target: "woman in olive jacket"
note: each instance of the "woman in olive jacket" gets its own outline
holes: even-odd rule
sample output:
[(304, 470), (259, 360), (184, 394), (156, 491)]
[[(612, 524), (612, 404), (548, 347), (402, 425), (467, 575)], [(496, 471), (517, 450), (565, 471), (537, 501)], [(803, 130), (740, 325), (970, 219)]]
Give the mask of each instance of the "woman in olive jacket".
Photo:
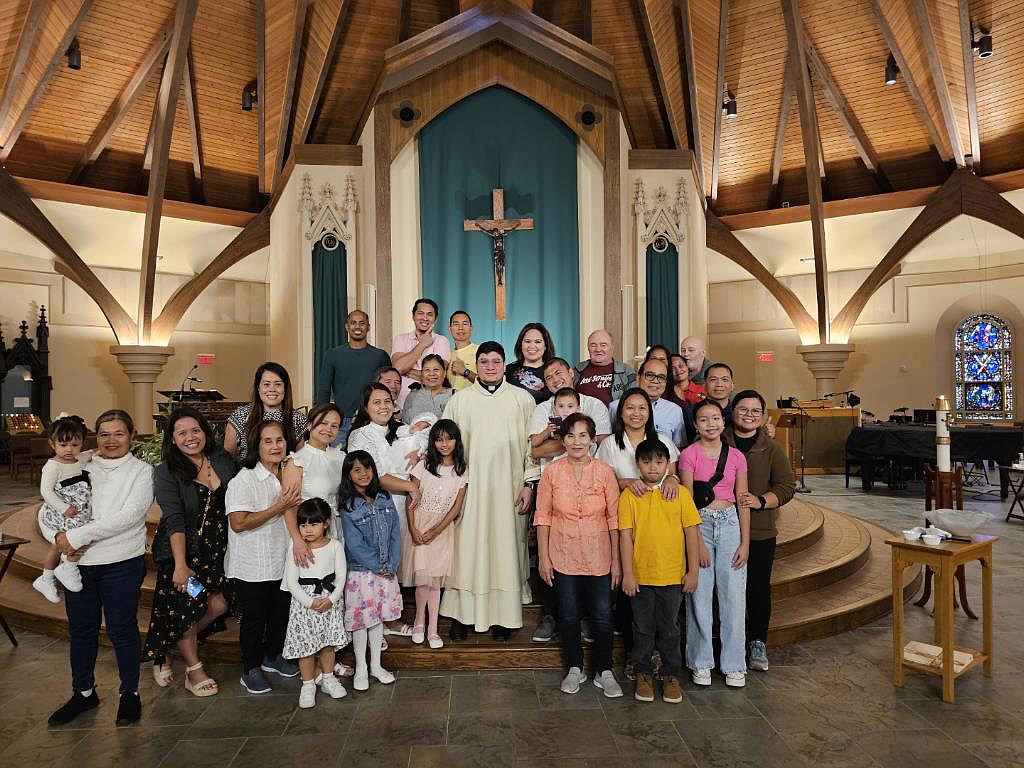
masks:
[(730, 424), (726, 431), (726, 440), (745, 454), (748, 468), (748, 492), (736, 501), (750, 509), (750, 537), (746, 593), (747, 615), (748, 663), (752, 669), (768, 671), (766, 642), (771, 613), (771, 574), (776, 546), (778, 509), (793, 498), (796, 485), (791, 465), (781, 446), (770, 437), (763, 426), (766, 407), (764, 398), (755, 390), (745, 390), (735, 394)]

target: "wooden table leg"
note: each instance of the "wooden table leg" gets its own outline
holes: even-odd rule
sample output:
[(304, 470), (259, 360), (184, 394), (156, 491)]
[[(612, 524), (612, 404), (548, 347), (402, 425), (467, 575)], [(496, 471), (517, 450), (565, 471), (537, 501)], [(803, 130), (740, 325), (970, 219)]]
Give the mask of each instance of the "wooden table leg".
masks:
[(955, 577), (958, 584), (959, 602), (965, 613), (970, 619), (977, 620), (977, 616), (970, 607), (967, 596), (966, 578), (965, 565), (959, 565), (956, 569)]
[(945, 562), (939, 572), (939, 586), (936, 593), (935, 607), (936, 617), (936, 639), (942, 650), (942, 676), (943, 700), (948, 703), (955, 703), (954, 653), (953, 640), (953, 573)]
[(903, 567), (898, 549), (893, 548), (892, 555), (892, 594), (893, 616), (893, 681), (896, 686), (904, 685), (903, 651), (904, 611), (902, 581)]
[(994, 650), (993, 643), (993, 606), (992, 583), (992, 560), (990, 554), (980, 560), (982, 568), (983, 612), (983, 651), (987, 657), (983, 665), (984, 676), (992, 677), (994, 666), (993, 654)]
[[(17, 547), (17, 546), (7, 550), (7, 554), (0, 571), (0, 581), (1, 583), (10, 565)], [(12, 630), (2, 615), (0, 613), (0, 628), (2, 628), (14, 646), (18, 646), (17, 640)]]
[(926, 565), (924, 567), (924, 587), (922, 596), (914, 605), (918, 607), (925, 607), (931, 595), (933, 574), (932, 569)]

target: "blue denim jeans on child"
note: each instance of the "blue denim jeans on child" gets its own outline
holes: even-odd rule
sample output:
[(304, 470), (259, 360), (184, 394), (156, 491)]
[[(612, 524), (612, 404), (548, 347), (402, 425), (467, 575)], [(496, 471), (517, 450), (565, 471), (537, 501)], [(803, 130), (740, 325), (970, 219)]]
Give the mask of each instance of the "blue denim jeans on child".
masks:
[(709, 553), (711, 565), (700, 569), (697, 589), (686, 602), (687, 637), (686, 642), (686, 663), (691, 670), (715, 668), (712, 643), (713, 621), (713, 599), (717, 587), (721, 642), (720, 669), (724, 674), (746, 671), (745, 656), (745, 611), (747, 566), (735, 570), (732, 566), (732, 559), (742, 540), (736, 506), (722, 510), (700, 509), (701, 522), (700, 531)]

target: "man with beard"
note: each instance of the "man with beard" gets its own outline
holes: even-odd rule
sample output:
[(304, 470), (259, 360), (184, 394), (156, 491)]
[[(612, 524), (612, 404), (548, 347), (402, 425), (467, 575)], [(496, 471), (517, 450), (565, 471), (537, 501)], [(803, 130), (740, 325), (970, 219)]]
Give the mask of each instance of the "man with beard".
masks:
[(367, 314), (360, 310), (353, 310), (346, 318), (345, 326), (349, 341), (325, 352), (316, 390), (315, 404), (325, 403), (333, 400), (343, 414), (343, 421), (335, 445), (343, 444), (351, 427), (352, 420), (360, 404), (363, 391), (366, 385), (372, 382), (380, 367), (391, 366), (390, 358), (385, 350), (370, 345), (367, 340), (370, 324)]
[(512, 630), (522, 627), (522, 605), (532, 600), (528, 584), (529, 568), (526, 547), (527, 517), (538, 472), (529, 455), (528, 428), (536, 403), (528, 392), (505, 381), (505, 352), (495, 340), (480, 344), (476, 357), (477, 378), (473, 385), (454, 394), (442, 415), (460, 426), (470, 477), (460, 522), (456, 526), (451, 576), (446, 581), (439, 613), (452, 618), (451, 640), (465, 640), (470, 624), (480, 633), (490, 628), (494, 639), (508, 640)]
[(603, 329), (592, 332), (588, 338), (587, 346), (590, 358), (577, 364), (575, 368), (575, 388), (579, 394), (596, 398), (607, 406), (614, 400), (618, 400), (627, 389), (637, 385), (637, 376), (628, 364), (614, 359), (614, 342), (609, 332)]
[(704, 385), (707, 371), (712, 363), (707, 359), (705, 345), (703, 340), (694, 336), (689, 336), (680, 343), (680, 353), (686, 362), (689, 373), (689, 380), (698, 385)]

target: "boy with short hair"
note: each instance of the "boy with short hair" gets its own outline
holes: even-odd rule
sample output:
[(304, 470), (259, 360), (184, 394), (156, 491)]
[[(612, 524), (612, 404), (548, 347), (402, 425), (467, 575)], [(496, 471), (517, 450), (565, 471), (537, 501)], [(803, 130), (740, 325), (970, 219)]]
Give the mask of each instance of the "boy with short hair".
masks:
[[(553, 398), (552, 413), (547, 428), (537, 434), (530, 437), (531, 447), (536, 448), (542, 445), (546, 440), (555, 440), (561, 443), (560, 427), (563, 420), (571, 414), (580, 412), (580, 398), (578, 393), (570, 387), (565, 387), (557, 391)], [(551, 458), (538, 459), (542, 474), (550, 462), (565, 455), (563, 452)]]
[(622, 492), (619, 502), (620, 550), (623, 577), (622, 590), (630, 598), (633, 615), (633, 660), (636, 673), (635, 699), (651, 703), (654, 699), (651, 657), (656, 646), (662, 659), (663, 700), (668, 703), (681, 703), (682, 695), (679, 679), (682, 668), (678, 615), (683, 592), (692, 594), (696, 589), (699, 569), (700, 517), (689, 492), (681, 486), (676, 500), (666, 501), (661, 494), (661, 483), (668, 472), (670, 459), (667, 447), (659, 440), (643, 440), (635, 451), (636, 461), (641, 478), (652, 488), (638, 498), (629, 488)]

